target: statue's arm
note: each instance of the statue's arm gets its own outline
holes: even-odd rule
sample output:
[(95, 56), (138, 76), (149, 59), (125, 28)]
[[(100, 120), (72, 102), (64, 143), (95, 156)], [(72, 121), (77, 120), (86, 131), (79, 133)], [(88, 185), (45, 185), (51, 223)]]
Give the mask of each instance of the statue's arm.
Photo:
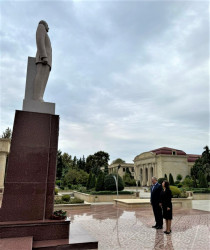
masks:
[(46, 32), (45, 28), (43, 24), (39, 24), (37, 29), (36, 36), (37, 49), (41, 59), (47, 60), (47, 56), (45, 44), (45, 40)]

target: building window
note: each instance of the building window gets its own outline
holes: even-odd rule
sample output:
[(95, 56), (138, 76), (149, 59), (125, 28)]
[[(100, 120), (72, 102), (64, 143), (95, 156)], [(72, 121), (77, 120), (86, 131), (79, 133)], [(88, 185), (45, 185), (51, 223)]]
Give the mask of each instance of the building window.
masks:
[(125, 168), (123, 168), (123, 172), (125, 172)]
[(132, 167), (132, 172), (134, 172), (134, 167)]
[(172, 155), (176, 155), (176, 151), (172, 151)]

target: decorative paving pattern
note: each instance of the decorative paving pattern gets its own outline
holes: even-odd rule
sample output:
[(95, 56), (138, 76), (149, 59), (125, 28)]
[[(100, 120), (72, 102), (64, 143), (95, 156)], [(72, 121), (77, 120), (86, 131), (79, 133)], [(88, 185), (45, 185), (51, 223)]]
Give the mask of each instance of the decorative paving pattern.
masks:
[(93, 205), (90, 209), (82, 210), (68, 211), (68, 215), (71, 219), (72, 223), (78, 223), (92, 235), (95, 239), (99, 241), (99, 250), (106, 249), (120, 249), (139, 250), (150, 249), (161, 250), (165, 249), (170, 250), (195, 250), (199, 249), (206, 250), (210, 250), (210, 212), (190, 209), (174, 209), (174, 214), (172, 224), (172, 234), (166, 235), (162, 232), (165, 230), (160, 230), (152, 229), (151, 227), (154, 223), (153, 213), (151, 208), (141, 208), (129, 210), (125, 208), (118, 208), (111, 205)]

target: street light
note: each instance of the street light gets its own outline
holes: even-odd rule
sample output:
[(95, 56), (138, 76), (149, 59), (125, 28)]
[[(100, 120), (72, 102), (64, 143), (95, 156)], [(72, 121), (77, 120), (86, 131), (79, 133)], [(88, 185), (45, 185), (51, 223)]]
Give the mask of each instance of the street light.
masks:
[(118, 198), (118, 170), (120, 169), (121, 165), (119, 164), (117, 168), (117, 179), (115, 175), (113, 175), (113, 177), (115, 180), (117, 193), (117, 200)]

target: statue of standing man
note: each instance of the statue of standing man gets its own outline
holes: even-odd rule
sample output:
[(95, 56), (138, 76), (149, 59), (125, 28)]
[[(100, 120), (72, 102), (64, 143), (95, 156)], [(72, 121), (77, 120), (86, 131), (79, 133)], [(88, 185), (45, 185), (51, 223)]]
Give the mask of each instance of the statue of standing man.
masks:
[(38, 25), (38, 27), (36, 33), (36, 42), (37, 46), (36, 61), (36, 66), (37, 70), (34, 82), (33, 97), (34, 100), (38, 101), (43, 102), (43, 97), (46, 86), (51, 69), (52, 61), (52, 52), (51, 43), (48, 34), (49, 28), (47, 22), (43, 20), (41, 20)]

